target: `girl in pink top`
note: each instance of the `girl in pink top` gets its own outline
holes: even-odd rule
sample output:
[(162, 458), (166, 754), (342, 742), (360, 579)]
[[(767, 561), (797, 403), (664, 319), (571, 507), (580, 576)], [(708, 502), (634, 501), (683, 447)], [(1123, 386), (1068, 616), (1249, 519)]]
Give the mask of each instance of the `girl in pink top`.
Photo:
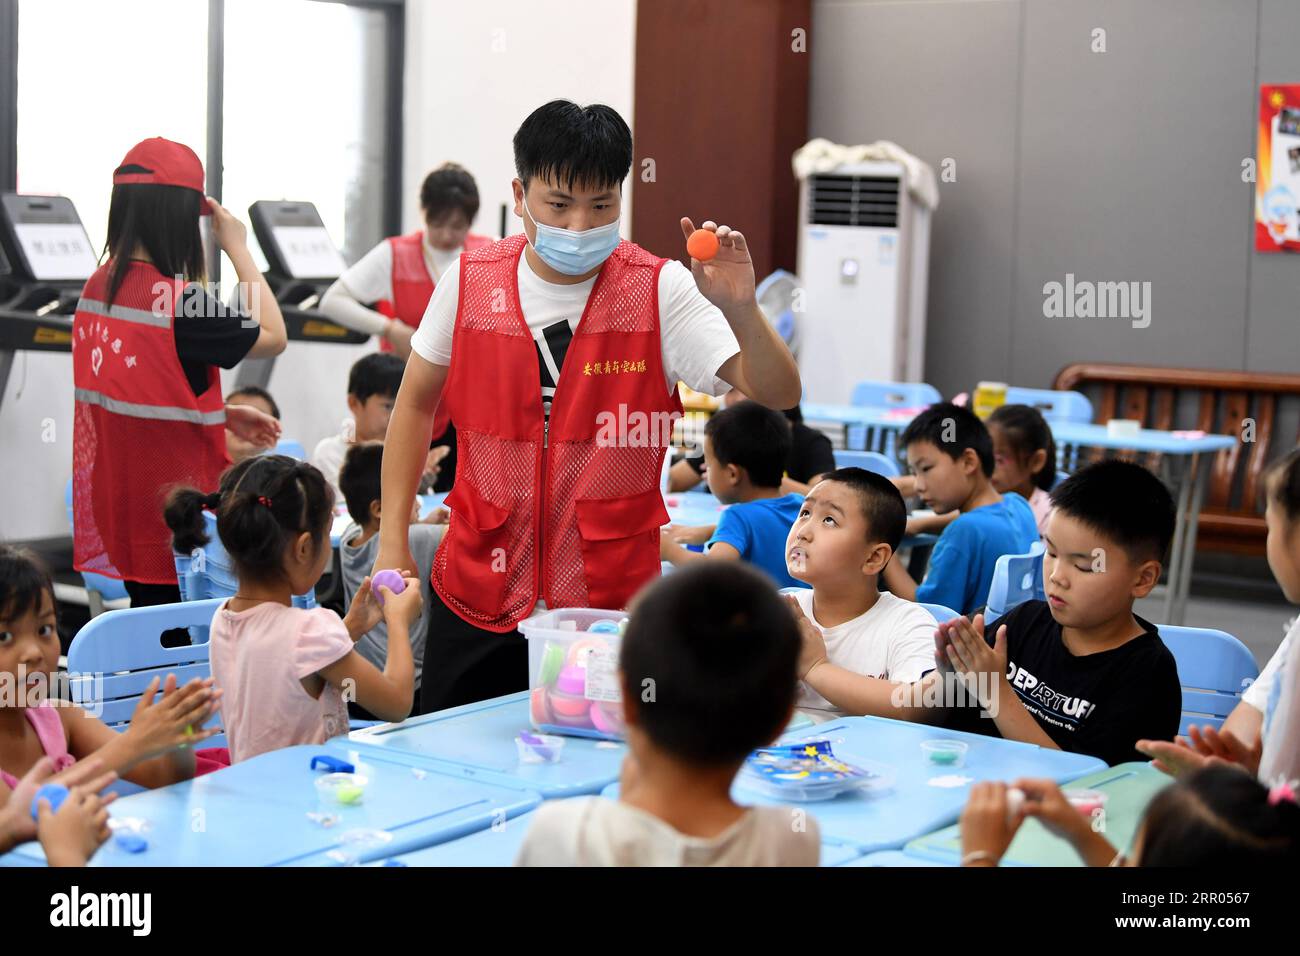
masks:
[[(218, 535), (234, 563), (239, 583), (237, 593), (219, 608), (210, 627), (210, 658), (213, 676), (222, 693), (221, 711), (232, 762), (288, 746), (319, 743), (348, 731), (347, 698), (383, 720), (400, 721), (411, 712), (415, 676), (407, 628), (422, 610), (419, 582), (402, 571), (407, 587), (398, 595), (381, 586), (382, 610), (365, 578), (345, 619), (324, 607), (308, 610), (292, 607), (292, 596), (314, 588), (332, 555), (329, 532), (333, 517), (333, 491), (314, 466), (284, 456), (270, 455), (248, 459), (234, 466), (223, 478), (219, 497), (182, 487), (170, 493), (165, 518), (173, 531), (175, 548), (184, 553), (204, 544), (202, 509), (216, 511)], [(354, 650), (354, 643), (383, 618), (389, 628), (389, 653), (382, 672)]]
[(145, 787), (160, 787), (194, 776), (193, 745), (220, 731), (213, 729), (195, 731), (213, 714), (219, 694), (212, 691), (212, 681), (194, 680), (179, 690), (172, 674), (162, 684), (162, 699), (156, 699), (160, 682), (156, 677), (143, 695), (127, 731), (118, 733), (82, 708), (50, 697), (50, 688), (57, 672), (60, 650), (53, 587), (48, 571), (30, 553), (0, 544), (0, 807), (6, 803), (11, 793), (40, 760), (47, 757), (57, 780), (79, 759), (94, 755), (101, 768)]
[(995, 489), (1002, 493), (1015, 492), (1025, 498), (1033, 511), (1040, 536), (1044, 530), (1052, 509), (1049, 493), (1057, 478), (1055, 445), (1052, 431), (1040, 412), (1031, 406), (1014, 404), (1000, 406), (988, 417), (987, 424), (994, 447), (995, 468), (991, 479)]

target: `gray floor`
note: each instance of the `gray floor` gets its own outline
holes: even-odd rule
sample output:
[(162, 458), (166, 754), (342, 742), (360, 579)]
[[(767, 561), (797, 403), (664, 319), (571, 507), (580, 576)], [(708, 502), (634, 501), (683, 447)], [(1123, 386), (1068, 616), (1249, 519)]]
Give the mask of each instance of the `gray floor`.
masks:
[[(1236, 636), (1250, 649), (1262, 669), (1283, 638), (1286, 626), (1297, 614), (1297, 608), (1286, 603), (1279, 593), (1275, 596), (1250, 594), (1246, 597), (1227, 594), (1219, 587), (1200, 587), (1194, 578), (1185, 618), (1186, 625), (1219, 629)], [(1135, 604), (1135, 613), (1158, 625), (1163, 617), (1163, 597), (1148, 597)], [(1238, 594), (1247, 593), (1243, 588)]]

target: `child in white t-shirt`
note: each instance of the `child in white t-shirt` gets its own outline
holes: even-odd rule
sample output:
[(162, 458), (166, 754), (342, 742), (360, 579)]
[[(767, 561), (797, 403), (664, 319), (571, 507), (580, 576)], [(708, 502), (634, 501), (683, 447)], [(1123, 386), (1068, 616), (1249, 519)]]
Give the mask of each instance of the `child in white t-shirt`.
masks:
[(785, 543), (789, 574), (812, 587), (786, 596), (799, 622), (803, 638), (798, 709), (816, 721), (847, 715), (905, 716), (892, 703), (898, 685), (915, 683), (934, 668), (935, 619), (924, 607), (878, 589), (877, 580), (902, 540), (907, 512), (900, 492), (887, 478), (858, 468), (844, 468), (826, 474), (809, 492)]
[(797, 629), (767, 577), (739, 562), (698, 562), (656, 581), (634, 600), (620, 652), (622, 707), (629, 753), (624, 762), (618, 801), (588, 796), (545, 803), (538, 811), (515, 862), (522, 866), (815, 866), (819, 863), (820, 841), (818, 824), (801, 810), (780, 806), (744, 807), (734, 802), (729, 791), (747, 754), (777, 738), (793, 713), (799, 640)]

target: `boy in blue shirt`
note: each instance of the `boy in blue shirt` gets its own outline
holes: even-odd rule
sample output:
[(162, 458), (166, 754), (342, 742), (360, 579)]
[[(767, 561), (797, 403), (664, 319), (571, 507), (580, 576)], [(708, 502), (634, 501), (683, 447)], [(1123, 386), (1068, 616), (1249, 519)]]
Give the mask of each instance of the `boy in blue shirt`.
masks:
[(884, 568), (883, 580), (891, 592), (910, 601), (943, 605), (965, 615), (982, 606), (987, 599), (997, 558), (1005, 554), (1025, 554), (1039, 537), (1033, 512), (1024, 498), (1013, 492), (999, 494), (990, 483), (995, 464), (991, 436), (983, 423), (970, 410), (947, 402), (931, 406), (909, 424), (899, 439), (915, 477), (916, 491), (937, 514), (958, 510), (959, 517), (945, 528), (933, 550), (924, 580), (918, 585), (899, 561), (892, 562)]
[(718, 411), (706, 424), (704, 442), (705, 477), (713, 494), (730, 507), (723, 511), (703, 554), (688, 550), (674, 540), (675, 529), (667, 527), (661, 537), (661, 558), (677, 566), (699, 560), (746, 560), (767, 573), (781, 587), (803, 586), (787, 572), (784, 543), (804, 501), (801, 494), (782, 494), (780, 490), (784, 466), (792, 444), (790, 425), (782, 413), (747, 400)]

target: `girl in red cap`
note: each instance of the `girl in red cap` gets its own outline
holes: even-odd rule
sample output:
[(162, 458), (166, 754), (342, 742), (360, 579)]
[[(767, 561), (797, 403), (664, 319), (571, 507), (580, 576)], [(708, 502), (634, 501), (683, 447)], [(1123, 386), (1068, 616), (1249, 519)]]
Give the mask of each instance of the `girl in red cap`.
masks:
[[(104, 264), (89, 278), (74, 316), (73, 335), (75, 402), (73, 468), (74, 568), (123, 579), (134, 607), (180, 601), (168, 531), (161, 517), (165, 491), (178, 483), (213, 488), (229, 463), (225, 441), (226, 426), (261, 445), (275, 443), (279, 422), (250, 406), (224, 406), (218, 368), (233, 368), (241, 359), (275, 356), (285, 347), (286, 333), (277, 302), (247, 250), (245, 226), (203, 193), (204, 168), (188, 146), (153, 137), (133, 146), (115, 172)], [(211, 215), (213, 236), (230, 259), (253, 307), (250, 315), (230, 310), (204, 289), (206, 272), (199, 216)]]

